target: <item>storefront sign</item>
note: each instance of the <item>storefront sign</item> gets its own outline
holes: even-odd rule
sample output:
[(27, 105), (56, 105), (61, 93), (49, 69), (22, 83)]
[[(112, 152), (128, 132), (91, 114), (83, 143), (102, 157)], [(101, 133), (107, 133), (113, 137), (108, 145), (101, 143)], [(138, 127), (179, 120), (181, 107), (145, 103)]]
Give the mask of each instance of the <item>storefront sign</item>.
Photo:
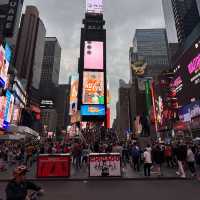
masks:
[(98, 176), (105, 177), (117, 177), (121, 176), (121, 169), (120, 154), (118, 153), (114, 153), (112, 154), (90, 154), (89, 159), (89, 176), (92, 177), (100, 177)]
[(37, 177), (41, 178), (60, 177), (69, 177), (70, 175), (70, 155), (68, 154), (61, 154), (59, 155), (41, 155), (38, 157), (37, 166)]
[(16, 17), (18, 5), (19, 4), (19, 0), (9, 0), (8, 9), (8, 10), (5, 23), (4, 32), (4, 36), (7, 37), (12, 37), (13, 35), (15, 24)]

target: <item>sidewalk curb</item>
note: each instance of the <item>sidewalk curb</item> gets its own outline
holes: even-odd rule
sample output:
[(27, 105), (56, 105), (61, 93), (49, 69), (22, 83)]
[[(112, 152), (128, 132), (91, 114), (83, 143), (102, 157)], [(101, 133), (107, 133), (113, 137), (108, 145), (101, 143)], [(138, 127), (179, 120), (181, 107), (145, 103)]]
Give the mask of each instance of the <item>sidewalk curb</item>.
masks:
[[(108, 178), (96, 177), (98, 178), (48, 178), (33, 178), (27, 179), (28, 181), (47, 182), (66, 181), (70, 182), (87, 181), (121, 181), (164, 181), (162, 180), (169, 181), (173, 181), (177, 180), (184, 181), (194, 181), (197, 179), (189, 178), (171, 177), (153, 177), (147, 178), (143, 177), (127, 178), (115, 177), (117, 178), (112, 177)], [(7, 182), (11, 180), (9, 179), (2, 179), (4, 180), (0, 180), (0, 182)]]

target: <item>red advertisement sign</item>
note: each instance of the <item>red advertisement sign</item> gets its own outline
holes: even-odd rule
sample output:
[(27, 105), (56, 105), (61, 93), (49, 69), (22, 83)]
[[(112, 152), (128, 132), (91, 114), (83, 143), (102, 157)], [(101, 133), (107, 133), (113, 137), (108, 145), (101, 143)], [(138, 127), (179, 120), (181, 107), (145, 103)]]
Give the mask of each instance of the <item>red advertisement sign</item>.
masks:
[(120, 177), (121, 175), (121, 163), (120, 154), (116, 153), (111, 153), (113, 154), (90, 154), (89, 159), (89, 176), (92, 177)]
[(40, 157), (39, 155), (37, 166), (37, 177), (41, 178), (56, 177), (69, 177), (70, 175), (70, 156), (68, 155), (41, 155)]

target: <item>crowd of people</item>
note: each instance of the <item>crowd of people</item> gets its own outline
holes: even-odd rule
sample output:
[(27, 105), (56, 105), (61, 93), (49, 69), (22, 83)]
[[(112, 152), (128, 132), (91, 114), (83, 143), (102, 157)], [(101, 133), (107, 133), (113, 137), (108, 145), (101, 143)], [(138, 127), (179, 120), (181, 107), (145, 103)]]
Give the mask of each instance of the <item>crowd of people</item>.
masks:
[(126, 169), (127, 166), (131, 166), (136, 173), (143, 170), (144, 172), (144, 176), (150, 176), (152, 172), (160, 176), (164, 175), (166, 169), (174, 169), (174, 173), (181, 177), (186, 177), (186, 170), (190, 172), (191, 176), (196, 176), (197, 172), (200, 168), (200, 146), (192, 143), (188, 143), (180, 142), (166, 145), (166, 144), (153, 143), (144, 147), (140, 146), (140, 142), (134, 139), (120, 143), (116, 135), (112, 129), (108, 130), (99, 130), (101, 133), (99, 134), (98, 130), (94, 130), (84, 129), (81, 134), (81, 136), (65, 141), (58, 142), (49, 138), (44, 142), (40, 143), (39, 141), (34, 143), (32, 142), (27, 143), (15, 142), (5, 142), (0, 144), (0, 172), (7, 170), (10, 166), (24, 164), (30, 169), (35, 160), (36, 162), (38, 154), (51, 154), (70, 153), (72, 158), (72, 163), (75, 169), (78, 170), (83, 167), (88, 167), (88, 159), (90, 153), (120, 153), (121, 157), (122, 168)]
[(187, 144), (182, 141), (176, 143), (167, 145), (163, 144), (155, 143), (151, 145), (147, 145), (146, 147), (142, 148), (136, 143), (130, 144), (124, 150), (124, 155), (122, 155), (123, 162), (126, 166), (126, 163), (130, 163), (135, 171), (140, 171), (141, 166), (143, 165), (144, 171), (144, 176), (150, 176), (152, 171), (160, 176), (164, 175), (164, 169), (169, 168), (173, 169), (177, 169), (176, 174), (184, 179), (186, 176), (186, 170), (188, 169), (190, 172), (192, 177), (196, 176), (197, 172), (200, 168), (200, 146), (192, 143)]
[(0, 145), (0, 173), (1, 171), (5, 171), (11, 166), (24, 164), (29, 167), (31, 167), (33, 163), (33, 161), (35, 161), (39, 152), (39, 143), (31, 142), (26, 143), (21, 141), (5, 141), (7, 142), (2, 142)]

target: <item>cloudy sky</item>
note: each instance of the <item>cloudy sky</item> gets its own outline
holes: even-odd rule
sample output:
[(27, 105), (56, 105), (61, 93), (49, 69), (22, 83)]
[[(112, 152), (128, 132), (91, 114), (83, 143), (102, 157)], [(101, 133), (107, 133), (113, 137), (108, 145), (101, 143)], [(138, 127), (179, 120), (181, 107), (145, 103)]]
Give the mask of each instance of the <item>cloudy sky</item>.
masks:
[[(164, 27), (164, 23), (161, 0), (104, 0), (104, 17), (106, 21), (107, 37), (107, 60), (108, 76), (112, 97), (112, 120), (115, 116), (115, 105), (118, 98), (118, 87), (119, 79), (124, 79), (127, 83), (129, 80), (129, 47), (131, 46), (134, 33), (136, 28), (157, 28)], [(56, 36), (58, 39), (62, 47), (62, 56), (60, 78), (60, 83), (67, 83), (70, 75), (77, 71), (77, 60), (79, 56), (80, 34), (80, 29), (82, 26), (82, 20), (84, 16), (85, 8), (85, 0), (25, 0), (25, 5), (34, 5), (38, 7), (41, 19), (42, 19), (46, 27), (48, 36)]]

